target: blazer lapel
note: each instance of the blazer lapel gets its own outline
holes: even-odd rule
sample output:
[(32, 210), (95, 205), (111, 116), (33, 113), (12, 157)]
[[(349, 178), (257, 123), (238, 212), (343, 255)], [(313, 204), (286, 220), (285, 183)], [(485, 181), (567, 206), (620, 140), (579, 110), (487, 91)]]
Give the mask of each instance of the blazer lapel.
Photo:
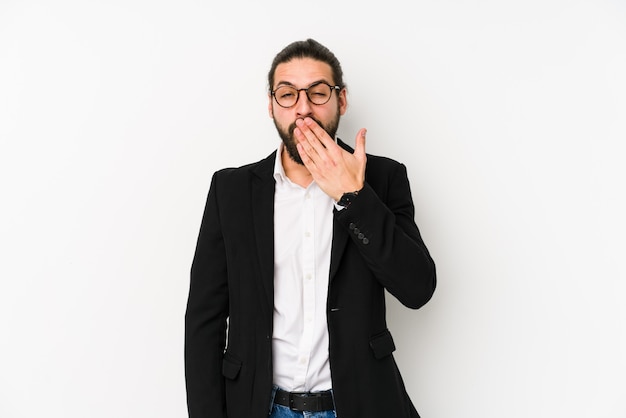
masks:
[(273, 219), (274, 211), (274, 197), (275, 181), (272, 174), (274, 165), (276, 152), (263, 160), (252, 170), (251, 191), (251, 203), (255, 237), (263, 288), (268, 302), (268, 307), (273, 307), (273, 287), (274, 241), (274, 223)]

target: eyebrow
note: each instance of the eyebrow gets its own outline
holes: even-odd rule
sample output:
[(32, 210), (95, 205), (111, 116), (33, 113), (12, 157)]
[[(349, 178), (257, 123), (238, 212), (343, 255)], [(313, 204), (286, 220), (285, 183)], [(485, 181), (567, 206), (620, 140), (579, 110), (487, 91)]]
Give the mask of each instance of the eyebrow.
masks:
[[(288, 86), (296, 88), (296, 86), (292, 83), (288, 81), (282, 81), (282, 80), (277, 83), (276, 84), (274, 89), (275, 89), (281, 86)], [(325, 79), (319, 79), (309, 84), (306, 88), (307, 88), (315, 84), (322, 82), (326, 83), (332, 86), (334, 84)]]

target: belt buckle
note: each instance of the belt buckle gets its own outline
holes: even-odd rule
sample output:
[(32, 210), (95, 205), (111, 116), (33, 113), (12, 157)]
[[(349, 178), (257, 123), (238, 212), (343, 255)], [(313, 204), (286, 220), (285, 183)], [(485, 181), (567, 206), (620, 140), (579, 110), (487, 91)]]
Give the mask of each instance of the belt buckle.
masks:
[(299, 410), (294, 404), (294, 399), (296, 396), (304, 394), (306, 392), (288, 392), (288, 396), (289, 406), (290, 410), (295, 411), (299, 411)]
[[(306, 411), (315, 411), (315, 408), (319, 408), (319, 403), (321, 398), (321, 394), (316, 393), (312, 392), (289, 392), (289, 406), (290, 410), (299, 412)], [(301, 401), (301, 405), (295, 405), (295, 400), (297, 398)]]

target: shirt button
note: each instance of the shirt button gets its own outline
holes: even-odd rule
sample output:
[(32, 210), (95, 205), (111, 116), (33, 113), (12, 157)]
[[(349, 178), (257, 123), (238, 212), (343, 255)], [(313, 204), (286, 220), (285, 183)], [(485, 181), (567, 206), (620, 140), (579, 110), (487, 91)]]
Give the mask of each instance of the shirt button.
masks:
[(312, 235), (311, 234), (310, 232), (305, 232), (304, 236), (308, 238)]

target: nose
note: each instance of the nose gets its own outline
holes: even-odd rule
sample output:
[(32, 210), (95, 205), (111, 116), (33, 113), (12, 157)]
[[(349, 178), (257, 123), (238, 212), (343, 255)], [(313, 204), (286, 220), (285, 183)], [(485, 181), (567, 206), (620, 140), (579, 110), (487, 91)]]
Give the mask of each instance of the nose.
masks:
[(303, 117), (312, 115), (312, 103), (310, 103), (305, 90), (300, 90), (298, 93), (299, 97), (295, 106), (296, 113), (298, 117)]

